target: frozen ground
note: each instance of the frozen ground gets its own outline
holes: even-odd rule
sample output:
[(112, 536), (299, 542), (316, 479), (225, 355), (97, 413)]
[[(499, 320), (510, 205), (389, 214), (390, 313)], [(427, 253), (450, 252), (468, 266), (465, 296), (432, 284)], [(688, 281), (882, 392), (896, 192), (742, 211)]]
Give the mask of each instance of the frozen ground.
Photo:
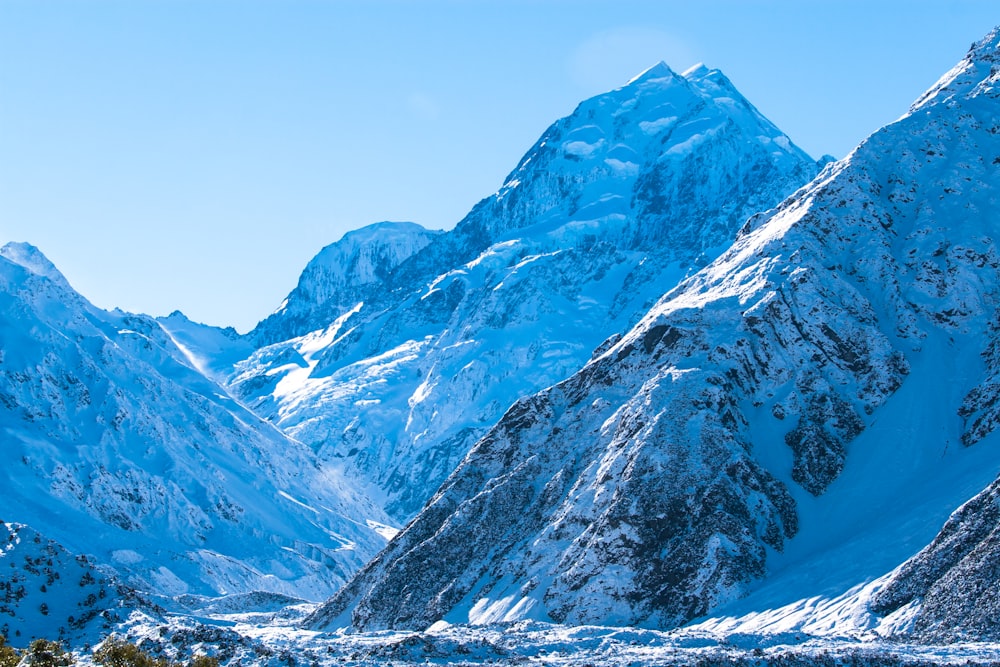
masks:
[(148, 651), (183, 658), (182, 650), (206, 652), (239, 665), (484, 665), (489, 664), (574, 666), (593, 665), (623, 666), (633, 665), (1000, 665), (1000, 643), (956, 643), (942, 647), (884, 640), (873, 633), (863, 636), (814, 635), (802, 632), (720, 633), (698, 627), (667, 632), (645, 629), (590, 626), (569, 627), (528, 621), (510, 625), (474, 626), (437, 624), (425, 632), (323, 633), (298, 629), (296, 625), (312, 609), (312, 605), (300, 605), (263, 613), (178, 616), (158, 620), (136, 613), (126, 625), (128, 638)]

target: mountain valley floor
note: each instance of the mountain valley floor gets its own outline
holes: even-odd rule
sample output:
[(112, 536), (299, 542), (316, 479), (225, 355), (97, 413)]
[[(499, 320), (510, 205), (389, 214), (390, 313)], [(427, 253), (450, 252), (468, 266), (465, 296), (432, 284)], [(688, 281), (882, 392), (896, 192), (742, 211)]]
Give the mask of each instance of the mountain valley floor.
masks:
[[(574, 667), (590, 665), (616, 666), (691, 665), (706, 667), (717, 665), (828, 665), (849, 666), (1000, 665), (1000, 643), (960, 642), (944, 645), (931, 645), (888, 639), (871, 630), (841, 635), (818, 635), (800, 631), (722, 632), (705, 629), (711, 622), (670, 631), (621, 627), (581, 626), (573, 627), (529, 621), (510, 624), (468, 625), (437, 624), (424, 631), (343, 632), (323, 633), (297, 627), (315, 605), (303, 604), (266, 612), (171, 616), (154, 618), (138, 611), (119, 630), (146, 652), (176, 660), (189, 658), (185, 651), (205, 653), (237, 665), (351, 665), (355, 666), (478, 665), (544, 665)], [(80, 664), (89, 665), (88, 656), (81, 656)]]

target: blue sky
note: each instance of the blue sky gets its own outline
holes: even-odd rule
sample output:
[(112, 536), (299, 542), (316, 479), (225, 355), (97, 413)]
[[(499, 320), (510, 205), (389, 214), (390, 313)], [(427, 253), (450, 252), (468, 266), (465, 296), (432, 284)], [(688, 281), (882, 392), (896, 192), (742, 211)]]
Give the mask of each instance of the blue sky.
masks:
[(247, 330), (277, 306), (313, 254), (348, 230), (381, 220), (411, 220), (433, 228), (450, 228), (481, 198), (491, 194), (546, 127), (590, 96), (616, 87), (660, 59), (679, 72), (700, 61), (723, 70), (746, 97), (810, 154), (842, 157), (865, 136), (896, 117), (1000, 20), (996, 1), (740, 1), (398, 0), (0, 0), (0, 242), (25, 240), (41, 247), (79, 291), (98, 305), (160, 315), (179, 308), (195, 320)]

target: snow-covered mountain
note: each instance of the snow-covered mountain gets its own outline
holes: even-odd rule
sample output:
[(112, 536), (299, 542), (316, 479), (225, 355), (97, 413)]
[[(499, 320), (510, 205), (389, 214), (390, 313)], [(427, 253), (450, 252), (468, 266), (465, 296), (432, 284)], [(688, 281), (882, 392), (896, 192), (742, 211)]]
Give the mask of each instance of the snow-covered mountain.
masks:
[[(74, 291), (59, 272), (36, 248), (26, 244), (9, 244), (0, 249), (0, 429), (4, 464), (0, 469), (0, 518), (37, 529), (73, 554), (89, 554), (95, 563), (116, 568), (125, 584), (164, 595), (189, 594), (219, 595), (261, 590), (318, 600), (328, 595), (384, 544), (382, 525), (389, 522), (380, 508), (329, 470), (320, 467), (309, 450), (248, 411), (202, 373), (208, 369), (171, 330), (184, 330), (190, 341), (198, 329), (178, 315), (167, 319), (169, 327), (145, 316), (99, 310)], [(216, 332), (218, 345), (229, 339), (224, 332)], [(205, 346), (206, 334), (196, 338)]]
[[(955, 638), (955, 629), (995, 636), (995, 623), (983, 621), (996, 607), (994, 487), (965, 507), (929, 547), (890, 578), (877, 579), (930, 541), (948, 514), (997, 475), (1000, 302), (1000, 206), (1000, 31), (982, 40), (899, 120), (885, 127), (774, 210), (751, 219), (721, 257), (667, 293), (626, 335), (609, 339), (583, 369), (562, 382), (520, 400), (487, 432), (414, 521), (309, 621), (313, 627), (424, 628), (437, 621), (484, 623), (522, 619), (669, 627), (709, 614), (744, 614), (746, 624), (783, 601), (817, 611), (820, 599), (871, 583), (852, 618), (835, 621), (868, 629), (895, 612), (899, 625), (934, 639)], [(953, 601), (956, 581), (970, 599)]]
[(339, 241), (324, 248), (310, 261), (301, 275), (298, 284), (274, 314), (259, 323), (251, 337), (258, 342), (266, 344), (286, 340), (323, 328), (360, 302), (378, 299), (380, 290), (393, 270), (400, 264), (430, 243), (440, 232), (427, 230), (414, 223), (382, 222), (349, 232)]
[[(584, 365), (600, 342), (632, 325), (665, 290), (722, 252), (749, 215), (773, 206), (816, 174), (818, 166), (745, 100), (721, 72), (698, 66), (679, 76), (661, 62), (619, 89), (582, 102), (573, 114), (554, 123), (528, 152), (495, 194), (483, 200), (451, 231), (432, 237), (415, 228), (379, 225), (346, 235), (312, 261), (284, 307), (262, 323), (252, 337), (271, 342), (282, 333), (296, 336), (261, 348), (237, 367), (228, 387), (245, 403), (377, 496), (384, 495), (387, 511), (401, 524), (414, 515), (478, 440), (516, 398), (556, 383)], [(306, 326), (324, 326), (300, 335)]]

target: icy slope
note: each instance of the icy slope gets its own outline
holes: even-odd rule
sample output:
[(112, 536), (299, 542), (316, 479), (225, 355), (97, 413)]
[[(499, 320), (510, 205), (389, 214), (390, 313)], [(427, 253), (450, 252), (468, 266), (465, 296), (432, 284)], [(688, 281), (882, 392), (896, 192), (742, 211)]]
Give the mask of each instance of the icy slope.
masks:
[(75, 554), (90, 554), (98, 563), (114, 565), (130, 585), (164, 594), (197, 593), (216, 595), (261, 589), (315, 599), (328, 595), (385, 542), (366, 521), (387, 522), (380, 509), (333, 474), (320, 468), (309, 450), (250, 413), (202, 374), (192, 353), (153, 318), (96, 309), (72, 289), (38, 250), (25, 244), (7, 244), (0, 251), (0, 435), (5, 463), (0, 469), (2, 519), (34, 526)]
[[(883, 484), (899, 491), (894, 505), (919, 504), (928, 492), (927, 466), (887, 466), (859, 474), (852, 460), (892, 462), (955, 450), (940, 463), (942, 476), (996, 446), (994, 389), (1000, 262), (993, 239), (1000, 233), (997, 201), (1000, 178), (1000, 107), (995, 86), (998, 35), (994, 32), (901, 119), (879, 131), (772, 212), (750, 220), (724, 255), (666, 295), (633, 329), (568, 380), (517, 402), (474, 448), (418, 517), (310, 620), (314, 627), (421, 628), (438, 620), (488, 622), (533, 618), (563, 622), (673, 626), (718, 609), (758, 587), (776, 553), (796, 551), (796, 533), (811, 536), (787, 570), (808, 570), (810, 549), (822, 545), (827, 527), (848, 541), (853, 534), (838, 513), (897, 532), (914, 514), (879, 513), (858, 503)], [(916, 432), (897, 422), (908, 438), (858, 438), (867, 430), (893, 433), (891, 398), (918, 365), (924, 378), (909, 410), (937, 415), (933, 429)], [(792, 595), (807, 599), (812, 584), (805, 577)], [(845, 492), (836, 486), (841, 474), (860, 485)], [(951, 381), (949, 391), (938, 391), (928, 377)], [(819, 523), (824, 514), (836, 518), (830, 527)], [(853, 451), (861, 441), (872, 451)]]
[[(330, 322), (323, 329), (260, 349), (238, 367), (229, 386), (237, 396), (289, 434), (317, 449), (322, 459), (340, 465), (351, 479), (373, 486), (372, 494), (385, 494), (387, 509), (401, 524), (415, 514), (476, 441), (517, 397), (551, 385), (580, 368), (603, 339), (632, 325), (664, 290), (724, 250), (749, 214), (772, 206), (815, 174), (818, 167), (745, 100), (719, 71), (697, 66), (681, 77), (661, 63), (619, 89), (583, 102), (572, 115), (552, 124), (494, 195), (481, 201), (455, 229), (439, 236), (381, 279), (381, 287), (344, 302), (337, 312), (321, 305), (309, 320)], [(262, 325), (268, 332), (293, 316), (280, 312)], [(336, 280), (314, 292), (344, 291)], [(318, 282), (308, 269), (301, 282)]]

